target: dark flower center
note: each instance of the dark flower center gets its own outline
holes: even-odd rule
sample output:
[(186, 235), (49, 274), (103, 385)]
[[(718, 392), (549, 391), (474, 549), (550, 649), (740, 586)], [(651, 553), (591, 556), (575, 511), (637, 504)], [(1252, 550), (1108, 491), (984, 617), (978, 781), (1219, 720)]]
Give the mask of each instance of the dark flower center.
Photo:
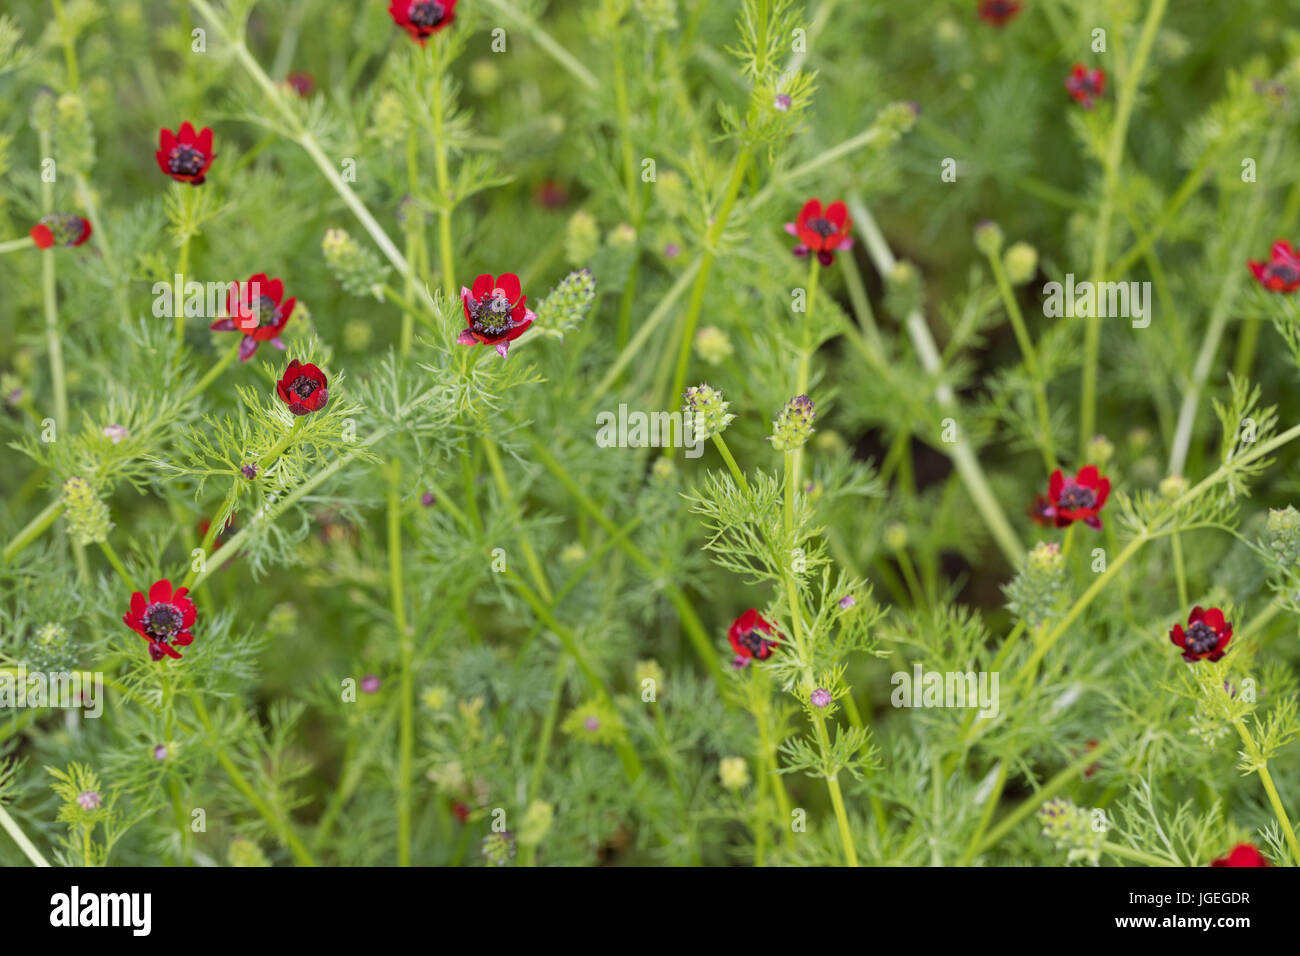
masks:
[(495, 291), (473, 305), (474, 330), (486, 334), (500, 334), (514, 327), (511, 312), (514, 306), (500, 289)]
[(839, 229), (827, 219), (823, 217), (818, 217), (808, 221), (807, 228), (815, 232), (823, 238), (828, 238), (838, 233)]
[(205, 160), (204, 154), (190, 145), (179, 145), (173, 148), (169, 161), (169, 168), (172, 173), (183, 175), (197, 175), (202, 170)]
[(293, 393), (302, 399), (307, 399), (320, 387), (318, 382), (310, 376), (304, 374), (299, 376), (295, 380), (288, 388), (288, 391)]
[(1300, 278), (1300, 269), (1295, 265), (1285, 262), (1272, 262), (1267, 266), (1266, 275), (1270, 278), (1280, 279), (1283, 283), (1290, 284)]
[(1066, 510), (1074, 510), (1085, 509), (1094, 507), (1096, 500), (1096, 493), (1088, 487), (1076, 484), (1070, 484), (1065, 487), (1061, 493), (1058, 503), (1059, 507)]
[(767, 643), (759, 631), (755, 629), (746, 632), (738, 638), (739, 643), (748, 650), (756, 657), (760, 657), (763, 653), (764, 645)]
[(276, 302), (268, 296), (263, 295), (258, 298), (252, 309), (253, 314), (257, 317), (258, 327), (276, 326), (279, 318), (279, 308)]
[(413, 2), (408, 9), (408, 18), (413, 25), (426, 29), (430, 29), (439, 25), (445, 17), (445, 9), (442, 4), (433, 0), (427, 0), (427, 2)]
[(1217, 646), (1219, 638), (1213, 629), (1201, 619), (1189, 626), (1187, 630), (1187, 648), (1193, 652), (1199, 654), (1206, 653), (1213, 650)]
[(183, 616), (179, 610), (171, 604), (155, 603), (148, 607), (143, 616), (143, 625), (146, 632), (155, 640), (168, 643), (182, 628)]

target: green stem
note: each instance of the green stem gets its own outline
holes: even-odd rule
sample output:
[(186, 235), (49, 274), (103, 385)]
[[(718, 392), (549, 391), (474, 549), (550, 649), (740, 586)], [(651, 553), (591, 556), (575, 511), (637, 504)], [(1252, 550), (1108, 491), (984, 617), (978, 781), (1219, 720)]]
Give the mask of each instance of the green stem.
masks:
[(1033, 382), (1033, 392), (1038, 421), (1039, 434), (1037, 443), (1042, 451), (1046, 468), (1049, 473), (1058, 467), (1052, 434), (1045, 378), (1032, 340), (999, 253), (990, 250), (986, 255), (1006, 311), (1019, 345), (1026, 368)]
[(138, 591), (130, 575), (110, 542), (105, 538), (98, 542), (103, 553), (121, 579), (131, 591)]
[(31, 862), (38, 867), (50, 867), (49, 863), (5, 809), (0, 804), (0, 825), (10, 836)]
[(1280, 827), (1296, 864), (1300, 866), (1300, 846), (1294, 828), (1284, 807), (1277, 789), (1267, 766), (1267, 762), (1241, 718), (1237, 718), (1233, 722), (1245, 746), (1247, 752), (1257, 766), (1257, 770)]
[(29, 236), (24, 236), (6, 241), (0, 243), (0, 254), (4, 254), (21, 249), (29, 247), (36, 248), (34, 240)]
[(409, 866), (411, 849), (412, 774), (414, 743), (414, 717), (413, 640), (408, 626), (404, 593), (402, 561), (400, 482), (400, 459), (393, 459), (390, 466), (387, 508), (387, 519), (390, 597), (401, 657), (399, 744), (399, 764), (397, 785), (398, 847), (398, 866)]
[(1101, 845), (1102, 850), (1116, 856), (1157, 867), (1180, 867), (1184, 864), (1157, 855), (1134, 849), (1105, 840)]
[(179, 404), (183, 405), (204, 392), (237, 357), (244, 336), (240, 335), (227, 351), (181, 399)]
[(43, 533), (58, 517), (64, 509), (64, 499), (60, 496), (52, 501), (19, 532), (5, 547), (3, 551), (3, 562), (8, 563)]

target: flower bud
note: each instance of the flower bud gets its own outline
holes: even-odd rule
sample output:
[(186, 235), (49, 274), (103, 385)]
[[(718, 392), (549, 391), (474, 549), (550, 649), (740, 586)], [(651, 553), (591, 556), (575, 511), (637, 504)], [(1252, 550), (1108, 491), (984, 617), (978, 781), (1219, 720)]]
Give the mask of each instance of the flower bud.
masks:
[(986, 256), (997, 256), (1001, 251), (1004, 240), (1004, 235), (999, 225), (991, 220), (982, 220), (976, 227), (974, 231), (974, 242), (977, 249)]
[(1010, 584), (1003, 587), (1008, 599), (1008, 609), (1031, 629), (1036, 629), (1057, 615), (1067, 593), (1067, 581), (1063, 556), (1057, 543), (1040, 542), (1025, 558), (1020, 570)]
[(587, 316), (596, 296), (596, 283), (590, 270), (584, 268), (568, 274), (549, 294), (538, 309), (538, 323), (549, 329), (562, 329), (574, 327)]
[(1069, 801), (1059, 798), (1046, 802), (1038, 812), (1038, 817), (1043, 826), (1043, 834), (1053, 841), (1057, 848), (1068, 850), (1068, 861), (1085, 860), (1095, 865), (1099, 860), (1102, 844), (1105, 839), (1105, 831), (1093, 829), (1088, 812)]
[(1169, 500), (1175, 500), (1179, 497), (1187, 490), (1188, 486), (1187, 480), (1182, 475), (1170, 475), (1163, 479), (1159, 484), (1158, 489), (1161, 496)]
[(600, 242), (598, 226), (594, 216), (584, 210), (579, 210), (571, 216), (566, 228), (565, 241), (565, 254), (568, 261), (575, 266), (585, 265), (596, 253)]
[(647, 680), (654, 682), (657, 691), (663, 686), (665, 678), (664, 672), (660, 664), (655, 659), (639, 660), (635, 668), (635, 682), (638, 688), (642, 687)]
[(400, 94), (393, 90), (387, 90), (376, 101), (372, 115), (372, 125), (368, 134), (389, 149), (394, 149), (402, 145), (406, 140), (409, 123), (408, 109), (406, 103)]
[(106, 540), (112, 526), (108, 506), (98, 498), (92, 488), (80, 477), (72, 476), (63, 484), (65, 513), (68, 521), (68, 532), (74, 541), (82, 546)]
[(698, 331), (695, 340), (695, 351), (707, 363), (715, 366), (720, 364), (734, 354), (734, 348), (728, 336), (715, 326), (705, 326)]
[(695, 429), (696, 441), (703, 441), (721, 433), (736, 417), (728, 413), (729, 402), (725, 401), (722, 392), (702, 383), (701, 385), (688, 387), (684, 394), (684, 412), (689, 413)]
[(551, 827), (554, 816), (554, 808), (551, 804), (538, 800), (534, 800), (528, 806), (521, 821), (518, 840), (521, 846), (536, 846), (540, 844)]
[(231, 842), (228, 851), (228, 860), (231, 867), (253, 868), (270, 867), (271, 863), (256, 842), (245, 837), (235, 837)]
[(750, 778), (747, 763), (743, 757), (734, 756), (722, 758), (719, 765), (719, 777), (724, 788), (734, 790), (742, 789), (749, 784)]
[(1026, 242), (1021, 241), (1013, 244), (1006, 251), (1004, 255), (1004, 265), (1010, 282), (1014, 285), (1021, 285), (1032, 280), (1037, 271), (1038, 254), (1035, 248)]
[(1089, 440), (1085, 457), (1089, 461), (1094, 463), (1100, 468), (1106, 465), (1114, 456), (1115, 448), (1105, 435), (1098, 434)]
[(1300, 513), (1292, 506), (1288, 506), (1284, 509), (1270, 509), (1266, 525), (1269, 546), (1277, 556), (1280, 563), (1289, 568), (1295, 568), (1300, 558)]
[(900, 522), (891, 522), (885, 527), (882, 538), (887, 548), (896, 552), (904, 550), (907, 546), (909, 539), (908, 527)]
[(84, 174), (89, 172), (95, 161), (95, 137), (86, 106), (80, 95), (68, 93), (59, 97), (56, 106), (56, 131), (55, 142), (60, 168)]
[(634, 0), (636, 12), (649, 30), (653, 32), (667, 32), (677, 29), (677, 0)]
[(333, 228), (327, 230), (322, 241), (322, 252), (328, 269), (346, 291), (359, 296), (372, 295), (379, 299), (382, 287), (386, 284), (389, 267), (383, 264), (375, 253), (359, 244), (344, 230)]
[(814, 402), (806, 396), (797, 396), (785, 404), (774, 423), (774, 430), (769, 439), (776, 450), (784, 452), (794, 451), (804, 445), (813, 432), (812, 424), (816, 417)]
[(474, 94), (481, 97), (488, 97), (495, 93), (500, 86), (502, 75), (500, 70), (490, 57), (482, 57), (471, 63), (469, 71), (469, 85)]

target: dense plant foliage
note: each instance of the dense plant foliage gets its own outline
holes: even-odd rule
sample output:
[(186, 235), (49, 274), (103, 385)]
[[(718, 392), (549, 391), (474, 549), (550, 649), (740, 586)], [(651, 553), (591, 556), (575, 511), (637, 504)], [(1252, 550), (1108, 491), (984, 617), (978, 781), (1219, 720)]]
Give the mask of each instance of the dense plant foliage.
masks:
[[(0, 861), (87, 864), (704, 864), (1297, 865), (1300, 515), (1296, 510), (1300, 258), (1287, 240), (1300, 212), (1300, 39), (1276, 4), (1103, 0), (865, 3), (854, 0), (466, 0), (333, 3), (320, 0), (18, 0), (0, 18), (0, 420), (7, 446), (0, 476)], [(69, 701), (47, 675), (100, 675)]]

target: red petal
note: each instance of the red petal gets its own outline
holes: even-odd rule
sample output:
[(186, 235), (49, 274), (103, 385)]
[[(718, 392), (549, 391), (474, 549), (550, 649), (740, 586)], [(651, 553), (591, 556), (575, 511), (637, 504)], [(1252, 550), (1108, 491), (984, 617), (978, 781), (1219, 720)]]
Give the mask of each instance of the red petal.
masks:
[(476, 277), (471, 290), (474, 300), (478, 301), (490, 294), (495, 285), (494, 277), (489, 274), (484, 274)]
[(494, 288), (500, 288), (504, 293), (509, 301), (513, 303), (521, 299), (521, 286), (519, 278), (516, 274), (508, 273), (497, 277)]
[(1064, 477), (1061, 469), (1056, 469), (1049, 478), (1049, 491), (1048, 496), (1050, 501), (1054, 503), (1058, 501), (1064, 486)]
[(1091, 464), (1085, 466), (1077, 472), (1076, 483), (1095, 490), (1097, 488), (1099, 480), (1099, 472), (1096, 466)]
[(149, 593), (149, 600), (154, 603), (170, 603), (172, 596), (172, 587), (171, 582), (167, 579), (162, 579), (155, 582), (151, 587)]
[(170, 153), (173, 148), (177, 145), (177, 141), (176, 137), (170, 129), (164, 128), (160, 130), (159, 144), (161, 153), (165, 154)]
[(38, 248), (43, 250), (51, 248), (54, 244), (54, 237), (52, 232), (45, 224), (38, 224), (31, 229), (29, 234)]
[(826, 208), (825, 218), (838, 228), (842, 230), (848, 221), (847, 206), (841, 201), (834, 201)]
[(1188, 622), (1189, 626), (1203, 619), (1206, 614), (1200, 605), (1194, 607), (1189, 615)]
[(1172, 643), (1177, 646), (1186, 648), (1186, 635), (1181, 623), (1175, 626), (1170, 633)]
[(817, 198), (812, 198), (807, 201), (802, 208), (796, 220), (796, 225), (801, 227), (807, 220), (821, 216), (822, 212), (822, 206), (821, 201)]
[(184, 121), (181, 125), (178, 134), (178, 140), (181, 144), (190, 145), (197, 145), (197, 135), (195, 129), (189, 121)]
[(197, 141), (198, 148), (206, 156), (211, 156), (212, 152), (213, 133), (210, 128), (205, 127), (199, 134)]
[(143, 593), (137, 591), (132, 594), (130, 605), (130, 613), (137, 620), (142, 617), (148, 603)]

